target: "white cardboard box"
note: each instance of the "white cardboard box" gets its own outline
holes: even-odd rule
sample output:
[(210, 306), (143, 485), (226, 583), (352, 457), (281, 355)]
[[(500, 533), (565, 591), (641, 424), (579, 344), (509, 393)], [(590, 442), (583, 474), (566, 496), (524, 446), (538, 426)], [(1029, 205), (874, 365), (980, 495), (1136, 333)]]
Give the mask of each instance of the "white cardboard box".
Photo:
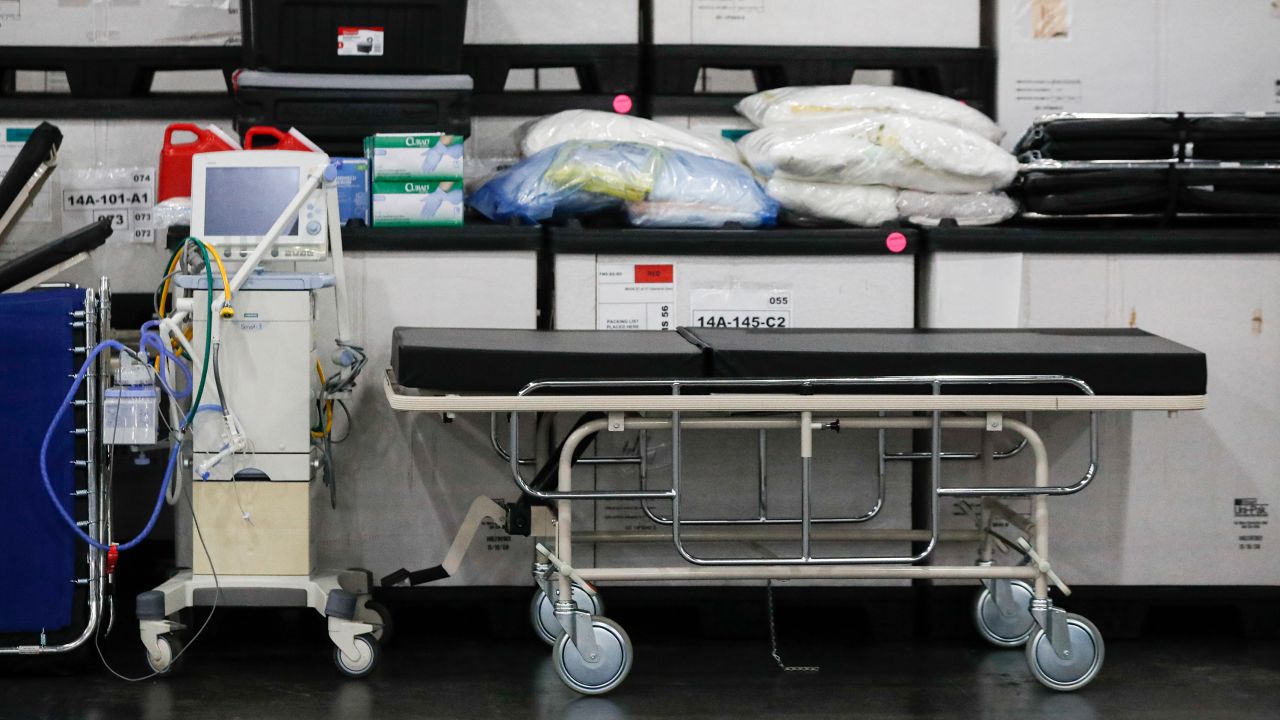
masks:
[[(599, 276), (602, 266), (673, 265), (671, 325), (695, 325), (694, 311), (713, 304), (704, 293), (769, 290), (788, 295), (789, 321), (793, 327), (911, 327), (914, 310), (914, 256), (737, 256), (601, 255), (582, 253), (555, 256), (555, 328), (560, 329), (596, 329), (609, 311)], [(756, 432), (715, 431), (683, 435), (682, 518), (745, 516), (757, 510), (758, 452)], [(813, 495), (815, 516), (854, 515), (867, 511), (876, 501), (877, 436), (872, 431), (816, 434)], [(796, 517), (799, 512), (798, 436), (785, 430), (768, 433), (768, 504), (771, 517)], [(684, 565), (669, 541), (652, 544), (585, 544), (575, 551), (576, 563), (583, 566)], [(576, 529), (610, 531), (653, 528), (636, 501), (574, 503)], [(903, 462), (889, 465), (884, 510), (864, 527), (906, 528), (910, 521), (910, 470)], [(639, 478), (635, 466), (598, 466), (580, 471), (582, 488), (636, 489)], [(647, 481), (650, 488), (670, 487), (669, 434), (651, 433), (654, 456)], [(823, 543), (815, 547), (817, 554), (906, 554), (907, 543)], [(633, 450), (634, 433), (600, 434), (594, 451), (608, 455)], [(727, 544), (693, 543), (690, 551), (707, 556), (732, 556), (760, 552), (758, 547)], [(793, 525), (797, 542), (767, 543), (768, 551), (787, 556), (797, 553), (799, 528)], [(911, 438), (905, 433), (888, 434), (889, 451), (908, 451)], [(662, 516), (670, 513), (670, 502), (657, 502), (652, 509)], [(719, 302), (716, 306), (750, 312), (740, 304)]]
[[(1274, 519), (1255, 516), (1261, 503), (1273, 517), (1280, 494), (1280, 390), (1274, 369), (1280, 362), (1280, 337), (1268, 330), (1264, 318), (1280, 313), (1280, 288), (1273, 282), (1280, 260), (1275, 254), (1239, 256), (1220, 254), (1144, 255), (981, 253), (939, 252), (926, 258), (926, 327), (1138, 327), (1205, 352), (1208, 366), (1208, 406), (1197, 412), (1101, 413), (1098, 476), (1079, 494), (1049, 500), (1052, 565), (1069, 585), (1272, 585), (1280, 583), (1280, 565)], [(1078, 480), (1087, 462), (1087, 418), (1082, 414), (1040, 413), (1033, 421), (1049, 448), (1052, 484), (1070, 484)], [(995, 463), (997, 482), (1026, 484), (1032, 465), (1026, 455)], [(980, 481), (976, 462), (944, 463), (944, 484), (961, 485)], [(970, 562), (971, 548), (943, 546), (936, 561)], [(972, 522), (944, 507), (944, 527), (973, 528)], [(976, 447), (977, 439), (957, 433), (947, 445)], [(1029, 507), (1027, 500), (1016, 500), (1019, 510)]]
[(980, 40), (979, 0), (654, 0), (654, 41), (658, 44), (707, 44), (801, 46), (859, 46), (978, 47)]
[(1038, 116), (1058, 112), (1280, 111), (1280, 12), (1269, 2), (1194, 0), (1128, 0), (1120, 4), (1103, 0), (998, 0), (996, 7), (997, 101), (998, 122), (1008, 131), (1005, 143), (1011, 146)]
[[(167, 120), (89, 120), (49, 118), (64, 133), (57, 166), (46, 180), (30, 207), (10, 229), (0, 245), (0, 262), (6, 261), (80, 227), (63, 222), (62, 206), (68, 179), (77, 171), (91, 169), (157, 168)], [(162, 240), (144, 244), (132, 243), (126, 233), (117, 233), (107, 240), (107, 246), (91, 254), (88, 260), (57, 276), (54, 280), (78, 283), (86, 287), (96, 287), (101, 276), (108, 275), (116, 292), (152, 292), (168, 257)], [(11, 128), (34, 128), (39, 120), (0, 118), (0, 134)], [(231, 127), (227, 120), (180, 118), (202, 126), (215, 123), (227, 131)]]
[[(351, 438), (333, 448), (338, 475), (338, 506), (332, 510), (323, 484), (313, 483), (317, 565), (325, 567), (368, 567), (378, 578), (399, 568), (419, 569), (441, 563), (470, 505), (477, 496), (518, 498), (508, 467), (488, 446), (489, 416), (484, 414), (462, 414), (446, 425), (437, 414), (394, 412), (383, 397), (381, 373), (390, 366), (391, 338), (395, 326), (533, 329), (536, 323), (537, 253), (531, 249), (487, 252), (346, 252), (346, 266), (354, 337), (367, 349), (369, 365), (347, 404), (353, 419)], [(456, 577), (442, 583), (466, 585), (529, 585), (533, 551), (531, 538), (509, 537), (498, 528), (485, 528), (474, 539)], [(327, 352), (333, 331), (333, 299), (328, 293), (318, 294), (316, 334), (321, 352)]]
[(468, 4), (465, 39), (468, 44), (636, 44), (639, 38), (639, 3), (635, 0), (540, 0), (535, 3), (524, 0), (470, 0)]
[(177, 2), (169, 0), (4, 0), (0, 2), (0, 45), (22, 46), (136, 46), (181, 45), (217, 46), (239, 44), (241, 32), (238, 0), (221, 3), (207, 2)]

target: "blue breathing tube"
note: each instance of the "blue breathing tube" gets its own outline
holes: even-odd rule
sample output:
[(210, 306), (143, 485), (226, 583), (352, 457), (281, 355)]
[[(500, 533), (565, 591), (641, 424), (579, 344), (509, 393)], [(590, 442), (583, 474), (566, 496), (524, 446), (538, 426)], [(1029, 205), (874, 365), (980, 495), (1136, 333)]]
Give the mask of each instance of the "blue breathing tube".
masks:
[[(48, 449), (58, 425), (80, 388), (92, 364), (103, 350), (110, 348), (125, 353), (132, 353), (130, 349), (115, 340), (103, 340), (91, 350), (77, 373), (69, 390), (59, 407), (45, 434), (40, 450), (40, 471), (44, 486), (50, 500), (69, 528), (82, 540), (94, 548), (105, 551), (110, 550), (110, 546), (94, 539), (81, 528), (57, 496), (48, 473), (47, 461)], [(160, 489), (148, 521), (138, 535), (126, 542), (116, 544), (118, 551), (128, 550), (143, 541), (153, 529), (163, 506), (181, 444), (176, 442), (171, 449)], [(174, 395), (171, 389), (162, 381), (166, 391)]]

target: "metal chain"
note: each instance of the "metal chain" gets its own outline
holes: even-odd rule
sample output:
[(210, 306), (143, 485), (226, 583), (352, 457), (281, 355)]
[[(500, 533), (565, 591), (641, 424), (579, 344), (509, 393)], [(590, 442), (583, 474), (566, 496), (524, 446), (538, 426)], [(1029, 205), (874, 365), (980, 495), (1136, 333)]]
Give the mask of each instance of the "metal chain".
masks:
[(788, 666), (782, 659), (778, 648), (772, 587), (772, 580), (766, 580), (767, 611), (772, 659), (773, 658), (782, 671), (793, 672), (806, 672), (815, 673), (820, 671), (820, 666)]

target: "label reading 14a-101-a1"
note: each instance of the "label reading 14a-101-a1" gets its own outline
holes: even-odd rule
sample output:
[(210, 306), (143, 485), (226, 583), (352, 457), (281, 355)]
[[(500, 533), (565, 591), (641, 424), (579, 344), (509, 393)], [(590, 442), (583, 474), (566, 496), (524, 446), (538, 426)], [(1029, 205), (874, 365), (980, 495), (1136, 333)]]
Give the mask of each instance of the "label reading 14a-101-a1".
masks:
[(154, 239), (153, 219), (152, 215), (154, 200), (154, 170), (150, 168), (100, 168), (87, 170), (70, 170), (63, 173), (62, 202), (63, 227), (66, 232), (106, 218), (112, 219), (113, 240), (134, 243), (151, 243)]

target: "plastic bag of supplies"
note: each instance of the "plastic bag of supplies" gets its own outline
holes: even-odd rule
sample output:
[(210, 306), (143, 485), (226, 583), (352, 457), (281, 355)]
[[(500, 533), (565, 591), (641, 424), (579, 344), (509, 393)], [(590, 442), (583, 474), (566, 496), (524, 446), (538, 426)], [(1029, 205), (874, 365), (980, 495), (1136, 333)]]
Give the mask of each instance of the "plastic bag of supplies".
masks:
[(762, 91), (746, 97), (736, 105), (736, 110), (759, 128), (785, 123), (880, 113), (891, 113), (935, 121), (971, 131), (992, 142), (1000, 142), (1005, 132), (983, 113), (957, 100), (915, 89), (893, 86), (849, 85), (787, 87)]
[(882, 185), (929, 192), (984, 192), (1006, 187), (1015, 178), (1019, 164), (1012, 155), (995, 144), (971, 132), (938, 122), (891, 114), (875, 114), (765, 127), (745, 135), (737, 144), (746, 162), (763, 177), (780, 175), (796, 179), (851, 185)]
[(642, 118), (608, 112), (589, 110), (566, 110), (537, 120), (522, 128), (520, 143), (522, 152), (526, 157), (566, 141), (596, 141), (633, 142), (689, 152), (734, 163), (741, 161), (732, 143), (719, 137), (702, 137), (687, 131)]
[(744, 166), (686, 152), (636, 143), (570, 141), (541, 151), (499, 173), (472, 195), (468, 204), (495, 222), (517, 221), (530, 224), (614, 210), (625, 211), (639, 224), (670, 227), (716, 227), (731, 223), (746, 227), (772, 226), (776, 221), (778, 207)]

